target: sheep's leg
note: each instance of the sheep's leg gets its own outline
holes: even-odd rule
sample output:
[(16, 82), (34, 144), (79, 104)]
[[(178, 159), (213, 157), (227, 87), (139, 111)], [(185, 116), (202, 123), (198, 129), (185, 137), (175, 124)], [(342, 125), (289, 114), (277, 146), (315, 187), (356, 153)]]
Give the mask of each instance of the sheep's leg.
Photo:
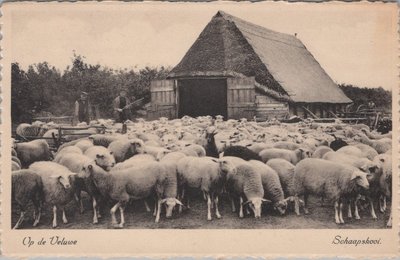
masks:
[(352, 201), (350, 200), (349, 199), (348, 206), (348, 218), (352, 218), (352, 210), (351, 205)]
[(356, 199), (355, 204), (355, 212), (354, 210), (355, 219), (358, 220), (360, 219), (358, 207), (358, 199)]
[(144, 200), (144, 204), (147, 212), (151, 212), (151, 210), (146, 200)]
[(300, 215), (300, 204), (298, 196), (295, 196), (294, 201), (294, 208), (295, 208), (294, 210), (296, 214), (296, 215)]
[[(180, 199), (181, 202), (183, 202), (185, 191), (183, 187), (182, 189)], [(179, 205), (179, 213), (182, 213), (183, 207), (182, 205)]]
[(53, 222), (52, 227), (55, 228), (57, 227), (57, 208), (54, 204), (53, 209)]
[(112, 207), (110, 211), (112, 220), (112, 224), (115, 225), (117, 224), (117, 222), (115, 214), (118, 208), (120, 207), (121, 203), (119, 202), (117, 203)]
[(64, 224), (67, 224), (68, 222), (67, 217), (66, 219), (65, 209), (63, 206), (62, 211), (62, 219)]
[(304, 210), (305, 214), (309, 214), (308, 207), (308, 194), (304, 194)]
[(380, 210), (380, 212), (384, 213), (386, 209), (386, 198), (385, 196), (381, 196), (379, 200)]
[(344, 224), (343, 215), (342, 210), (343, 212), (343, 202), (341, 201), (339, 201), (339, 219), (341, 224)]
[(231, 206), (233, 214), (235, 211), (236, 213), (235, 203), (234, 199), (235, 198), (231, 197)]
[[(40, 220), (41, 214), (41, 205), (40, 201), (38, 201), (34, 199), (35, 200), (32, 200), (35, 209), (34, 214), (35, 212), (34, 216), (34, 220), (33, 227), (36, 227), (38, 224)], [(37, 211), (37, 215), (36, 213)]]
[(158, 203), (154, 203), (154, 206), (153, 217), (156, 217), (157, 213), (157, 211)]
[(161, 207), (162, 203), (161, 204), (161, 199), (158, 199), (157, 202), (157, 212), (155, 220), (156, 223), (158, 223), (160, 218)]
[(390, 215), (388, 221), (386, 225), (388, 227), (392, 227), (392, 211), (391, 209)]
[(338, 211), (339, 205), (338, 201), (335, 201), (334, 205), (335, 213), (335, 220), (336, 224), (340, 224), (339, 216)]
[(17, 222), (13, 228), (14, 229), (18, 229), (19, 227), (22, 223), (24, 219), (25, 213), (25, 211), (21, 210), (20, 215), (20, 217)]
[(207, 220), (212, 220), (211, 213), (211, 206), (212, 204), (211, 199), (209, 194), (207, 192), (207, 211), (208, 209), (207, 216)]
[(124, 213), (124, 206), (121, 205), (119, 208), (121, 219), (121, 221), (119, 225), (117, 225), (121, 228), (123, 228), (124, 224), (125, 224)]
[(371, 214), (371, 215), (373, 219), (377, 219), (376, 213), (375, 212), (373, 200), (370, 198), (369, 201), (370, 199)]
[(94, 215), (93, 216), (93, 224), (97, 224), (98, 222), (97, 207), (97, 202), (94, 196), (92, 199), (93, 211)]
[(211, 195), (211, 203), (212, 201), (211, 205), (211, 209), (213, 209), (214, 205), (213, 200), (214, 202), (214, 197), (215, 196)]
[(221, 214), (220, 214), (218, 206), (219, 200), (218, 196), (215, 196), (214, 202), (215, 204), (216, 212), (216, 216), (219, 220), (221, 218)]
[(83, 202), (81, 198), (81, 191), (79, 190), (77, 191), (76, 191), (75, 195), (75, 199), (78, 204), (78, 205), (80, 209), (80, 214), (83, 214), (84, 212)]
[(240, 207), (239, 212), (239, 217), (242, 218), (244, 217), (243, 212), (243, 199), (244, 198), (240, 197), (240, 202), (239, 203)]

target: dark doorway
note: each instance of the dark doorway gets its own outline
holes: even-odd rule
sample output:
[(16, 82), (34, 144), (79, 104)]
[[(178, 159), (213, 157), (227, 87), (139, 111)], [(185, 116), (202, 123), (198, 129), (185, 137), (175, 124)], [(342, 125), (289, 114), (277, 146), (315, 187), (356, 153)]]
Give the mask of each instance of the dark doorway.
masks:
[(178, 87), (179, 85), (179, 117), (186, 115), (193, 117), (209, 115), (213, 116), (220, 115), (224, 116), (225, 120), (227, 117), (227, 83), (226, 79), (188, 79), (186, 80), (179, 80)]

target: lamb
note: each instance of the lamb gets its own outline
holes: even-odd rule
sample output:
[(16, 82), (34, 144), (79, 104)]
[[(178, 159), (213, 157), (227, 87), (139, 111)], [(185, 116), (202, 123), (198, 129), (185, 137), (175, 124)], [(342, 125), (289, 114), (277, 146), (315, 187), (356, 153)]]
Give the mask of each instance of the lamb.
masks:
[[(163, 165), (157, 162), (153, 162), (139, 167), (135, 167), (116, 171), (111, 174), (108, 173), (96, 165), (92, 163), (84, 166), (84, 170), (86, 178), (92, 178), (97, 188), (103, 196), (107, 196), (118, 202), (111, 208), (112, 226), (122, 228), (125, 222), (124, 213), (126, 205), (130, 199), (138, 200), (139, 199), (144, 199), (152, 195), (155, 195), (157, 199), (157, 215), (155, 221), (158, 222), (159, 220), (162, 201), (162, 197), (164, 193), (164, 184), (166, 181), (165, 169)], [(121, 216), (120, 222), (118, 225), (115, 213), (119, 209)]]
[(272, 149), (266, 149), (260, 152), (259, 154), (261, 158), (264, 163), (271, 159), (276, 158), (281, 158), (286, 160), (290, 162), (295, 165), (300, 161), (306, 158), (311, 157), (311, 152), (303, 148), (300, 148), (293, 151), (288, 150), (284, 149), (274, 148), (270, 148)]
[(48, 143), (44, 140), (38, 139), (39, 140), (34, 140), (29, 142), (23, 143), (16, 143), (14, 148), (17, 153), (18, 158), (20, 159), (22, 168), (26, 168), (33, 163), (39, 161), (48, 161), (52, 159), (52, 155), (50, 151)]
[(128, 159), (134, 155), (135, 153), (135, 148), (133, 144), (130, 140), (126, 139), (121, 139), (114, 141), (108, 146), (108, 150), (110, 150), (113, 154), (115, 158), (116, 163), (122, 162)]
[(252, 160), (256, 160), (261, 161), (261, 157), (256, 153), (246, 147), (242, 146), (229, 146), (231, 147), (227, 147), (224, 152), (224, 156), (233, 156), (241, 158), (247, 161)]
[(91, 147), (85, 151), (84, 155), (94, 160), (98, 166), (99, 166), (108, 171), (109, 170), (115, 165), (115, 159), (112, 152), (110, 151), (106, 148), (102, 146), (98, 146), (96, 145), (92, 147)]
[(285, 214), (287, 207), (287, 202), (290, 198), (285, 199), (285, 197), (279, 176), (276, 171), (269, 166), (259, 161), (251, 160), (250, 165), (260, 174), (264, 191), (264, 198), (270, 200), (273, 204), (274, 209), (278, 211), (281, 215)]
[(186, 187), (201, 189), (207, 199), (208, 212), (207, 215), (207, 220), (212, 220), (211, 213), (211, 204), (215, 203), (216, 217), (221, 218), (218, 208), (218, 202), (219, 196), (222, 192), (225, 179), (227, 173), (233, 170), (233, 165), (225, 160), (219, 160), (209, 157), (185, 157), (179, 160), (177, 167), (178, 173), (178, 186), (181, 192), (180, 196), (181, 202), (184, 197)]
[(332, 148), (333, 151), (336, 151), (343, 147), (348, 145), (349, 144), (342, 139), (337, 137), (333, 134), (331, 135), (336, 139), (329, 144), (330, 148)]
[(24, 220), (25, 215), (29, 201), (32, 201), (34, 208), (33, 216), (34, 220), (33, 226), (35, 227), (39, 223), (41, 215), (41, 201), (43, 201), (43, 184), (41, 178), (34, 171), (25, 169), (26, 170), (12, 171), (12, 199), (17, 202), (20, 209), (20, 217), (15, 225), (13, 229), (19, 228), (22, 224)]
[(359, 148), (352, 145), (348, 145), (348, 146), (343, 147), (337, 150), (336, 152), (354, 156), (359, 157), (363, 157), (365, 156), (363, 152)]
[[(334, 201), (335, 217), (335, 222), (338, 224), (343, 224), (344, 222), (342, 215), (343, 199), (353, 197), (361, 191), (370, 187), (367, 178), (367, 174), (353, 167), (328, 161), (322, 159), (308, 158), (296, 165), (294, 177), (294, 187), (296, 199), (299, 196), (304, 195), (304, 210), (306, 214), (308, 214), (307, 203), (308, 194), (312, 194), (326, 198)], [(299, 211), (298, 202), (295, 211), (299, 216)]]
[(77, 142), (74, 146), (79, 148), (81, 149), (83, 153), (89, 148), (95, 145), (93, 143), (91, 140), (81, 140)]
[(65, 213), (65, 205), (69, 202), (74, 198), (74, 178), (76, 174), (69, 171), (66, 167), (61, 165), (54, 162), (36, 162), (30, 165), (29, 169), (37, 173), (41, 178), (43, 185), (44, 201), (49, 204), (53, 206), (53, 228), (57, 227), (57, 208), (61, 207), (62, 211), (62, 218), (64, 224), (68, 223)]
[(356, 141), (360, 141), (360, 142), (368, 145), (375, 149), (378, 153), (379, 154), (385, 153), (386, 151), (391, 150), (392, 147), (391, 144), (381, 140), (371, 140), (366, 136), (363, 134), (359, 134), (354, 138)]
[[(239, 217), (242, 218), (244, 217), (243, 212), (243, 205), (249, 204), (254, 213), (255, 218), (261, 218), (261, 206), (263, 201), (267, 201), (263, 198), (264, 196), (264, 190), (262, 181), (260, 173), (247, 163), (244, 163), (236, 166), (235, 171), (228, 172), (226, 183), (226, 188), (230, 195), (233, 196), (239, 197), (239, 204), (240, 208), (239, 213)], [(227, 157), (223, 160), (229, 160)], [(246, 202), (243, 201), (246, 199)]]
[(317, 148), (314, 152), (312, 156), (312, 158), (321, 158), (328, 152), (333, 151), (334, 150), (327, 146), (321, 146)]

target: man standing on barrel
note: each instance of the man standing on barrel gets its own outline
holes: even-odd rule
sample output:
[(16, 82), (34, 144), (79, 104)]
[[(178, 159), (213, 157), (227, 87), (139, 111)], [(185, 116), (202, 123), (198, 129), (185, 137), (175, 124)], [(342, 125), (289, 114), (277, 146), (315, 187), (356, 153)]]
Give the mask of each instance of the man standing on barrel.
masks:
[(117, 96), (114, 100), (114, 108), (115, 118), (117, 123), (122, 123), (129, 119), (130, 119), (130, 100), (126, 97), (127, 93), (126, 90), (121, 90), (119, 96)]

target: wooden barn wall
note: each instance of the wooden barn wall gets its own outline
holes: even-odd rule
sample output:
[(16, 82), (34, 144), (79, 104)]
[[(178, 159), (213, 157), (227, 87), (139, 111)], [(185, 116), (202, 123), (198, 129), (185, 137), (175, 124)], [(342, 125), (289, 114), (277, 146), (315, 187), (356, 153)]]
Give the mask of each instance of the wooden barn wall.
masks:
[(177, 104), (177, 100), (176, 89), (174, 80), (153, 80), (150, 85), (151, 101), (151, 106), (148, 112), (148, 117), (152, 120), (157, 119), (161, 117), (166, 117), (170, 119), (176, 118), (177, 114), (177, 110), (176, 108)]
[(243, 118), (252, 119), (255, 115), (255, 81), (254, 77), (248, 77), (244, 78), (227, 78), (227, 87), (228, 89), (227, 94), (228, 114), (228, 118), (233, 119), (238, 119)]
[(283, 101), (279, 101), (271, 97), (264, 95), (257, 95), (256, 98), (256, 116), (257, 118), (270, 119), (274, 118), (281, 119), (286, 118), (289, 113), (289, 107), (288, 103)]
[(342, 104), (320, 103), (290, 103), (289, 106), (289, 111), (291, 116), (296, 115), (302, 118), (306, 118), (311, 117), (312, 119), (312, 115), (304, 109), (304, 107), (306, 108), (318, 117), (321, 118), (330, 118), (334, 117), (333, 113), (339, 116), (339, 111), (343, 110), (346, 106)]

